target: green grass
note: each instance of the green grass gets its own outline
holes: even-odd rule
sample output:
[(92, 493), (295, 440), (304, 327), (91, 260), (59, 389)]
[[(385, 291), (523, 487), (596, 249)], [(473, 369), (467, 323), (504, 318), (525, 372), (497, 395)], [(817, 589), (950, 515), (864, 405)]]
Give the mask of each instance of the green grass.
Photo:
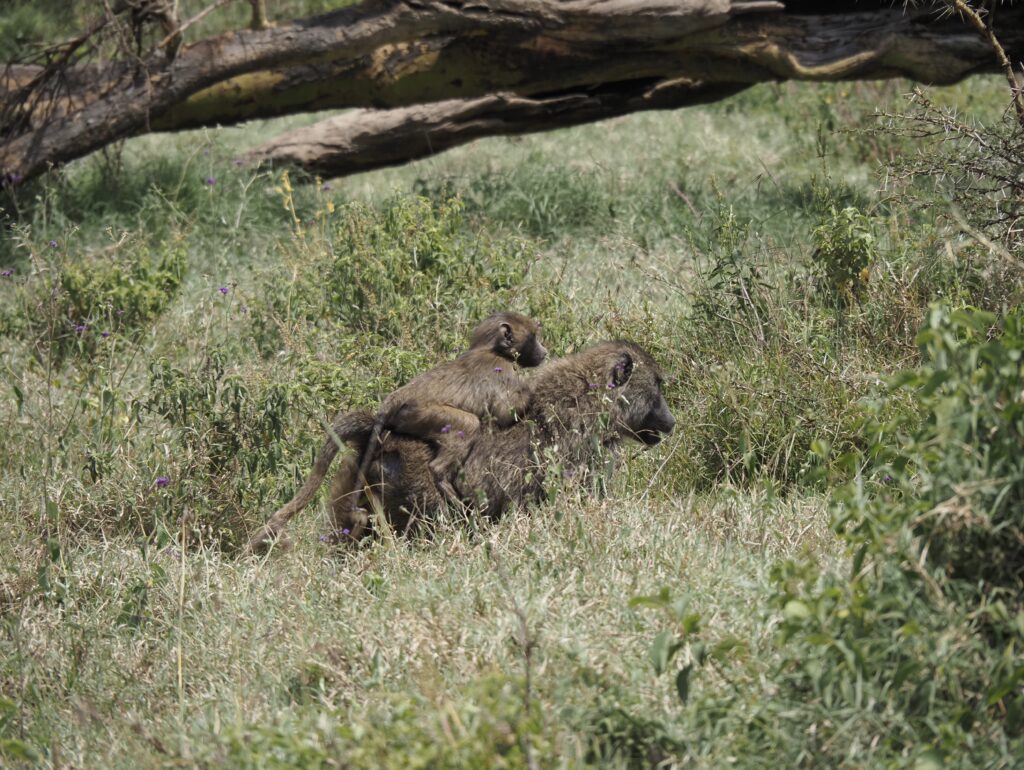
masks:
[[(384, 761), (401, 768), (439, 750), (444, 766), (458, 766), (457, 751), (492, 753), (497, 733), (516, 726), (486, 726), (486, 722), (520, 718), (524, 663), (516, 611), (522, 610), (533, 641), (531, 698), (538, 711), (530, 735), (546, 765), (579, 766), (596, 747), (577, 743), (600, 711), (621, 708), (632, 714), (665, 720), (666, 739), (685, 737), (685, 709), (673, 703), (667, 681), (655, 679), (646, 660), (650, 637), (663, 625), (650, 611), (628, 607), (630, 596), (656, 592), (662, 585), (689, 586), (680, 591), (706, 620), (705, 636), (743, 635), (760, 651), (771, 651), (771, 619), (756, 610), (770, 560), (807, 548), (823, 554), (835, 550), (820, 504), (811, 501), (767, 502), (756, 497), (714, 501), (692, 497), (661, 505), (570, 500), (475, 531), (448, 524), (428, 540), (386, 543), (339, 557), (316, 541), (320, 523), (312, 517), (297, 528), (295, 550), (257, 562), (239, 561), (213, 550), (186, 550), (120, 539), (82, 542), (56, 570), (60, 596), (11, 608), (4, 641), (18, 676), (4, 691), (18, 707), (7, 735), (29, 735), (33, 744), (88, 766), (161, 766), (176, 759), (229, 766), (326, 766), (354, 751), (370, 767)], [(382, 724), (406, 736), (407, 744), (389, 745), (387, 732), (359, 741), (349, 731), (373, 731)], [(26, 564), (35, 558), (33, 542), (4, 540)], [(694, 746), (686, 751), (726, 756), (727, 746)], [(723, 682), (711, 673), (696, 685), (713, 693)]]
[[(514, 139), (490, 139), (406, 166), (293, 189), (280, 174), (236, 168), (232, 158), (264, 137), (315, 116), (128, 141), (114, 160), (84, 159), (53, 180), (31, 184), (6, 204), (11, 236), (0, 243), (0, 266), (15, 271), (0, 284), (0, 466), (0, 763), (30, 767), (484, 767), (677, 766), (905, 766), (932, 757), (933, 735), (886, 704), (860, 711), (833, 693), (803, 691), (799, 661), (777, 634), (787, 617), (780, 600), (801, 563), (815, 576), (850, 568), (847, 547), (829, 526), (828, 499), (854, 455), (870, 447), (861, 420), (887, 374), (919, 361), (914, 337), (934, 298), (983, 304), (993, 284), (982, 258), (936, 222), (940, 204), (922, 210), (879, 188), (879, 163), (914, 148), (906, 138), (832, 130), (870, 124), (873, 109), (899, 110), (904, 84), (762, 85), (721, 104)], [(255, 562), (238, 558), (235, 545), (290, 495), (309, 466), (323, 419), (339, 408), (369, 405), (415, 372), (456, 351), (472, 322), (501, 305), (538, 316), (555, 356), (608, 337), (632, 337), (652, 350), (672, 378), (666, 394), (679, 421), (676, 433), (652, 451), (628, 448), (606, 498), (568, 489), (552, 503), (490, 525), (441, 522), (433, 537), (390, 540), (340, 554), (317, 541), (325, 526), (321, 504), (297, 521), (293, 549)], [(829, 283), (850, 242), (829, 209), (856, 210), (875, 248), (866, 284)], [(1017, 736), (974, 727), (942, 749), (949, 764), (970, 766), (972, 740), (1005, 765)], [(1001, 109), (1004, 88), (993, 78), (935, 93), (989, 118)], [(884, 399), (877, 419), (914, 422), (914, 399), (901, 393)], [(683, 643), (659, 675), (650, 658), (658, 639)], [(673, 679), (688, 663), (694, 665), (685, 704)], [(820, 226), (838, 245), (812, 259)], [(668, 588), (666, 607), (629, 604)], [(932, 716), (942, 729), (952, 723), (940, 696)]]

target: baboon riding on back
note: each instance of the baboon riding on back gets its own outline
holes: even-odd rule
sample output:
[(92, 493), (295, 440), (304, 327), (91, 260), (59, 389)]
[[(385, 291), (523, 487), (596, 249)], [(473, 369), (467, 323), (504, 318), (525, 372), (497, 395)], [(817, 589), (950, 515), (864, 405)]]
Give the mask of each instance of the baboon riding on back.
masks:
[[(491, 518), (499, 516), (512, 504), (527, 503), (542, 498), (550, 465), (557, 464), (565, 475), (583, 475), (605, 451), (615, 452), (625, 438), (653, 446), (674, 429), (675, 421), (662, 394), (663, 374), (651, 355), (631, 341), (604, 342), (576, 354), (544, 364), (530, 382), (530, 400), (519, 420), (505, 427), (490, 425), (481, 430), (462, 464), (461, 473), (452, 480), (454, 491), (465, 504)], [(339, 441), (353, 450), (343, 458), (332, 480), (330, 499), (335, 533), (358, 540), (365, 534), (369, 521), (368, 510), (381, 510), (390, 524), (401, 532), (417, 518), (436, 510), (446, 503), (431, 467), (436, 451), (427, 441), (393, 432), (374, 438), (375, 416), (368, 412), (345, 412), (338, 417), (305, 489), (315, 480), (318, 487), (328, 469), (321, 461), (326, 453), (332, 459)], [(279, 535), (298, 509), (290, 503), (275, 514), (249, 544), (255, 550)], [(327, 453), (327, 444), (335, 445), (334, 452)]]

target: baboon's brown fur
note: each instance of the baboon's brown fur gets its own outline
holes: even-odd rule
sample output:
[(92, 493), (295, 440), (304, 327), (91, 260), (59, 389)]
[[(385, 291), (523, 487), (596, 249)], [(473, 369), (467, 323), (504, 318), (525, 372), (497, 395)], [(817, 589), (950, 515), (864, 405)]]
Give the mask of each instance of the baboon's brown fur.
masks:
[[(539, 324), (522, 314), (503, 312), (491, 315), (475, 327), (470, 337), (470, 349), (458, 358), (419, 375), (386, 397), (376, 418), (370, 418), (370, 435), (352, 434), (352, 424), (362, 425), (366, 416), (358, 413), (339, 414), (333, 427), (334, 437), (359, 448), (363, 461), (346, 458), (332, 482), (332, 489), (354, 488), (356, 479), (365, 473), (372, 455), (368, 447), (378, 447), (385, 430), (429, 443), (437, 448), (436, 456), (429, 462), (428, 469), (442, 493), (452, 502), (459, 498), (448, 476), (464, 460), (482, 424), (507, 427), (526, 411), (530, 396), (529, 386), (518, 376), (517, 367), (532, 367), (542, 363), (547, 352), (539, 340)], [(337, 443), (330, 434), (316, 459), (311, 474), (292, 500), (274, 513), (265, 526), (249, 543), (248, 550), (259, 548), (277, 536), (291, 518), (308, 504), (320, 486), (338, 449)]]
[[(604, 343), (543, 366), (531, 381), (532, 396), (524, 418), (504, 429), (492, 427), (483, 430), (470, 450), (455, 485), (461, 499), (488, 517), (497, 517), (511, 505), (539, 499), (544, 494), (546, 474), (556, 463), (567, 477), (582, 477), (592, 469), (603, 449), (614, 452), (625, 437), (653, 446), (674, 429), (675, 421), (661, 392), (663, 375), (652, 357), (636, 344), (626, 341)], [(359, 454), (370, 444), (371, 456), (364, 479), (359, 477), (357, 461), (350, 454), (338, 470), (330, 486), (333, 527), (350, 538), (361, 539), (369, 524), (368, 509), (379, 508), (392, 527), (402, 532), (417, 518), (439, 508), (444, 503), (429, 467), (433, 451), (428, 443), (393, 433), (385, 435), (380, 445), (369, 443), (374, 418), (368, 413), (351, 413), (347, 424), (354, 427), (360, 420), (365, 432), (360, 436), (343, 437)], [(287, 518), (271, 534), (275, 537), (287, 522)]]
[(378, 439), (383, 429), (436, 444), (437, 452), (429, 467), (443, 493), (454, 501), (456, 494), (450, 483), (451, 471), (463, 462), (483, 423), (505, 428), (525, 413), (530, 396), (529, 386), (518, 376), (517, 367), (535, 367), (543, 361), (547, 352), (539, 340), (539, 324), (519, 313), (503, 312), (492, 315), (476, 326), (471, 335), (469, 350), (457, 358), (419, 375), (386, 397), (378, 414), (374, 437)]

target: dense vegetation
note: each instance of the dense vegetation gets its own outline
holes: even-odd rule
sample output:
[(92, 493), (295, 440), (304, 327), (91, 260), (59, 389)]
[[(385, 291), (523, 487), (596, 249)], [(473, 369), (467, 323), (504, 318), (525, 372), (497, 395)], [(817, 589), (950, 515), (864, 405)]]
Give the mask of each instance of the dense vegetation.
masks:
[[(717, 106), (626, 119), (522, 140), (489, 140), (403, 169), (302, 184), (280, 172), (240, 170), (230, 159), (262, 126), (138, 140), (5, 197), (0, 286), (0, 468), (0, 763), (30, 767), (528, 767), (1010, 765), (1022, 754), (1024, 488), (1019, 235), (1021, 142), (1004, 116), (1005, 83), (993, 78), (937, 91), (908, 109), (901, 84), (759, 87)], [(404, 379), (458, 350), (475, 319), (506, 306), (537, 316), (555, 355), (610, 337), (631, 337), (652, 350), (668, 372), (677, 433), (654, 451), (630, 450), (605, 498), (568, 486), (552, 503), (489, 525), (441, 520), (430, 537), (382, 540), (342, 552), (318, 540), (324, 521), (311, 511), (294, 531), (295, 548), (259, 561), (238, 558), (236, 547), (293, 489), (308, 467), (323, 420), (339, 407), (371, 405)], [(875, 119), (874, 109), (913, 115)]]

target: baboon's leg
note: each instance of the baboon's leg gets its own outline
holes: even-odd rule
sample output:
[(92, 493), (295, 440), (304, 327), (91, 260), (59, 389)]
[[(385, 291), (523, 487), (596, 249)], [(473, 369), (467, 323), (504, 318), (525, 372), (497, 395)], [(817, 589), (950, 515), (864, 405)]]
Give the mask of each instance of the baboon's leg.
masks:
[(360, 498), (364, 490), (359, 478), (359, 458), (353, 455), (349, 455), (342, 459), (330, 485), (330, 504), (334, 537), (339, 540), (360, 540), (364, 535), (369, 522), (368, 510), (359, 506)]
[(389, 418), (388, 425), (394, 432), (411, 436), (437, 444), (437, 454), (428, 466), (442, 492), (450, 501), (456, 501), (458, 496), (451, 484), (451, 476), (467, 457), (480, 428), (480, 419), (472, 413), (440, 404), (421, 405), (410, 403), (404, 405)]

